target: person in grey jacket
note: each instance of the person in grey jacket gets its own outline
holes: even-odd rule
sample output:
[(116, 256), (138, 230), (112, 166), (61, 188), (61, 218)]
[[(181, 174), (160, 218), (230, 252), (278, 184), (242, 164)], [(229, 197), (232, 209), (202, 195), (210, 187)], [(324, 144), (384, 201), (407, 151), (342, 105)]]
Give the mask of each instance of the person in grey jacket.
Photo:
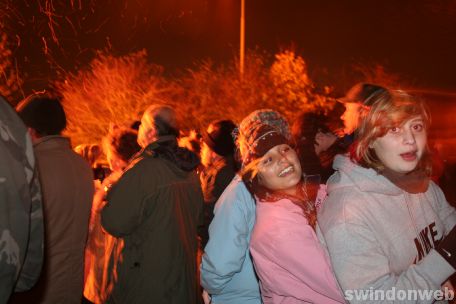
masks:
[(44, 228), (42, 210), (41, 192), (31, 140), (26, 128), (13, 109), (4, 99), (0, 97), (0, 238), (0, 303), (7, 303), (12, 291), (24, 291), (31, 288), (37, 281), (41, 272), (43, 256)]
[(19, 103), (16, 109), (27, 127), (33, 143), (43, 196), (43, 204), (45, 231), (45, 258), (42, 275), (36, 287), (28, 293), (22, 295), (14, 300), (15, 303), (80, 303), (83, 290), (84, 268), (84, 250), (87, 237), (89, 219), (94, 190), (92, 171), (88, 163), (71, 149), (70, 139), (61, 135), (66, 126), (66, 115), (59, 99), (45, 94), (33, 94)]
[(319, 238), (326, 243), (337, 279), (344, 291), (346, 299), (353, 303), (431, 303), (445, 298), (444, 291), (451, 292), (453, 287), (446, 281), (456, 270), (456, 210), (448, 204), (440, 188), (429, 179), (431, 164), (427, 143), (427, 131), (429, 127), (429, 115), (424, 103), (402, 91), (390, 91), (375, 97), (370, 106), (362, 109), (357, 136), (349, 157), (337, 155), (334, 165), (336, 172), (328, 181), (328, 195), (318, 216)]

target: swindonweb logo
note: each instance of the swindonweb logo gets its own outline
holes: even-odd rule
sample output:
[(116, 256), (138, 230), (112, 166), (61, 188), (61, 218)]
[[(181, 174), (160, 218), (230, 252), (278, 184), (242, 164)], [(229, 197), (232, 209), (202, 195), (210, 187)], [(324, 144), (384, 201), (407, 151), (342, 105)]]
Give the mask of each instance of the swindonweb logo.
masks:
[(410, 290), (396, 289), (396, 287), (386, 290), (379, 290), (372, 288), (361, 290), (345, 290), (344, 295), (346, 300), (351, 301), (429, 301), (433, 300), (438, 301), (445, 300), (449, 301), (455, 298), (455, 291), (446, 287), (442, 290)]

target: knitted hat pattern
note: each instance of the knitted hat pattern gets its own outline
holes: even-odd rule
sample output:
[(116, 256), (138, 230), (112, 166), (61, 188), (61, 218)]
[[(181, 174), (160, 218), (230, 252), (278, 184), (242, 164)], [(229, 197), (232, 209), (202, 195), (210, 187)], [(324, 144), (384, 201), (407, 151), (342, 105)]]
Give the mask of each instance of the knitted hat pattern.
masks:
[[(279, 142), (284, 143), (289, 141), (291, 137), (290, 127), (285, 117), (284, 117), (278, 112), (271, 109), (260, 109), (262, 110), (257, 110), (249, 114), (241, 123), (239, 129), (239, 134), (237, 142), (242, 154), (243, 166), (247, 165), (255, 156), (258, 156), (257, 152), (258, 140), (262, 140), (261, 138), (269, 139), (271, 143)], [(283, 139), (278, 140), (278, 137), (282, 137)], [(268, 147), (266, 145), (262, 147)]]

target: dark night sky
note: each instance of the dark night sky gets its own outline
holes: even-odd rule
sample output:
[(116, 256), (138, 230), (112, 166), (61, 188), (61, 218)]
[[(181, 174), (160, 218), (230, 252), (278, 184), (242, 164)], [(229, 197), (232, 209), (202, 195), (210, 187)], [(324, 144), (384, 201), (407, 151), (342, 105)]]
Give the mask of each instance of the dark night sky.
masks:
[[(205, 58), (211, 58), (218, 62), (227, 62), (238, 53), (240, 0), (85, 0), (55, 1), (0, 0), (4, 27), (12, 43), (14, 54), (20, 70), (26, 74), (25, 90), (41, 89), (49, 78), (55, 78), (58, 70), (73, 71), (89, 62), (97, 50), (107, 48), (116, 55), (120, 55), (146, 48), (151, 61), (164, 66), (168, 72), (181, 68), (191, 67), (195, 61)], [(456, 79), (453, 75), (456, 68), (456, 0), (349, 0), (279, 0), (246, 0), (246, 44), (249, 49), (258, 47), (272, 54), (285, 47), (292, 46), (308, 63), (311, 73), (317, 75), (318, 79), (345, 90), (352, 80), (343, 73), (354, 64), (384, 64), (388, 71), (399, 75), (415, 86), (435, 88), (456, 91)], [(52, 39), (51, 27), (46, 12), (52, 12), (56, 40)], [(45, 55), (44, 48), (45, 42), (48, 48)]]

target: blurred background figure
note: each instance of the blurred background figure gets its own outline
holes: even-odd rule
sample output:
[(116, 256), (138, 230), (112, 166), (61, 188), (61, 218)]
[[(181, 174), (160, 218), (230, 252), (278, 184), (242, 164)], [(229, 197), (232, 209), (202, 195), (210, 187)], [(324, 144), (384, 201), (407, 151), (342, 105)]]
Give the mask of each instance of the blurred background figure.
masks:
[(87, 162), (79, 155), (72, 150), (69, 139), (60, 135), (66, 126), (66, 116), (59, 99), (42, 94), (29, 96), (17, 106), (18, 113), (29, 129), (31, 136), (39, 170), (43, 196), (45, 227), (46, 255), (44, 272), (33, 296), (33, 303), (80, 303), (83, 287), (84, 251), (87, 235), (90, 211), (94, 192), (92, 171)]
[[(178, 139), (178, 145), (183, 148), (185, 148), (193, 152), (200, 160), (201, 146), (201, 136), (197, 130), (191, 129), (187, 135), (186, 135), (182, 132), (181, 131), (181, 135)], [(200, 163), (197, 168), (196, 171), (197, 169), (198, 175), (203, 170), (204, 166)]]
[(234, 158), (235, 146), (234, 140), (231, 133), (237, 127), (232, 120), (219, 120), (211, 122), (204, 133), (203, 131), (201, 149), (201, 162), (204, 168), (200, 175), (201, 184), (204, 197), (204, 224), (200, 235), (202, 238), (202, 249), (206, 245), (209, 237), (208, 232), (209, 225), (213, 217), (213, 211), (215, 203), (236, 174), (237, 168)]
[(0, 186), (1, 190), (0, 195), (0, 303), (7, 303), (12, 291), (24, 291), (31, 288), (37, 281), (41, 272), (43, 259), (44, 230), (42, 208), (41, 194), (36, 165), (30, 137), (26, 128), (11, 106), (0, 96)]
[(103, 153), (102, 149), (99, 144), (81, 144), (76, 146), (73, 150), (84, 158), (89, 164), (92, 169), (94, 177), (94, 180), (98, 180), (98, 181), (102, 182), (105, 177), (109, 175), (110, 171), (106, 163), (104, 163), (100, 160), (103, 158)]
[(304, 174), (309, 175), (319, 175), (321, 183), (325, 184), (327, 180), (334, 172), (332, 165), (335, 155), (346, 153), (348, 148), (346, 143), (343, 138), (338, 138), (337, 134), (342, 125), (342, 121), (331, 112), (327, 115), (311, 113), (302, 113), (294, 122), (292, 128), (292, 133), (294, 146), (300, 160), (302, 168)]
[(119, 179), (123, 171), (127, 166), (130, 160), (140, 149), (140, 147), (137, 142), (137, 132), (132, 129), (112, 126), (107, 135), (103, 140), (103, 151), (106, 156), (109, 167), (112, 172), (103, 181), (101, 186), (95, 192), (91, 213), (87, 243), (85, 251), (85, 274), (84, 297), (92, 303), (104, 303), (108, 297), (113, 286), (117, 271), (116, 266), (119, 261), (121, 251), (123, 247), (123, 243), (121, 239), (115, 238), (102, 229), (101, 224), (100, 212), (106, 203), (106, 190)]
[(305, 174), (312, 175), (320, 174), (322, 170), (319, 159), (315, 150), (316, 136), (320, 129), (324, 127), (325, 117), (314, 113), (302, 113), (294, 122), (292, 126), (292, 141), (301, 164), (303, 173)]
[(88, 162), (92, 169), (95, 181), (103, 182), (104, 178), (110, 174), (110, 170), (107, 164), (101, 160), (103, 152), (101, 148), (98, 144), (80, 144), (74, 148), (74, 151), (83, 157)]
[(74, 151), (80, 155), (85, 159), (86, 159), (92, 168), (94, 168), (97, 164), (98, 160), (100, 157), (102, 153), (100, 146), (96, 144), (80, 144), (74, 148)]
[(358, 122), (360, 113), (363, 107), (369, 107), (378, 95), (388, 91), (383, 87), (375, 84), (365, 83), (358, 83), (349, 89), (344, 97), (337, 99), (341, 103), (345, 105), (345, 111), (341, 117), (344, 123), (344, 132), (347, 137), (346, 140), (353, 142), (353, 134), (358, 126)]
[(201, 136), (198, 132), (197, 130), (190, 130), (190, 132), (186, 135), (179, 137), (178, 142), (179, 146), (185, 148), (186, 148), (196, 154), (199, 155), (201, 150)]

